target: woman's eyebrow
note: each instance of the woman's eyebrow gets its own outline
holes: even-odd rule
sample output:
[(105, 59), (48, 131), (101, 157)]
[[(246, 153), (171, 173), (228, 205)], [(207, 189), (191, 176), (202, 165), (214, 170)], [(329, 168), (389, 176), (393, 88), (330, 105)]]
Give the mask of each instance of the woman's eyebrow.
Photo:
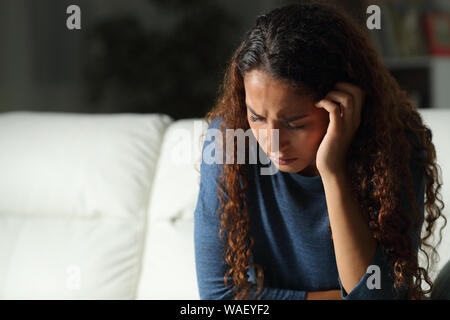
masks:
[(283, 121), (290, 122), (304, 118), (309, 116), (309, 114), (306, 114), (302, 115), (289, 118), (283, 119), (285, 120)]
[[(290, 122), (307, 117), (310, 114), (303, 114), (305, 115), (301, 115), (293, 117), (281, 119), (283, 121)], [(255, 115), (259, 117), (263, 117), (258, 114), (246, 103), (246, 107)]]
[(262, 117), (258, 114), (246, 103), (246, 106), (254, 115)]

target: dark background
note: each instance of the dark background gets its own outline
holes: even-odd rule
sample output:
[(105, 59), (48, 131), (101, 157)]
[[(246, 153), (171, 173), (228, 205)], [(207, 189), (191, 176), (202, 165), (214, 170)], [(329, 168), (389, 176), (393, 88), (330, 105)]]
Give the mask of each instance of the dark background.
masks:
[[(165, 113), (176, 119), (203, 116), (214, 104), (219, 84), (228, 61), (247, 30), (253, 25), (256, 16), (276, 7), (297, 1), (274, 0), (93, 0), (0, 0), (0, 112), (21, 110), (95, 113)], [(345, 8), (363, 27), (369, 33), (393, 74), (420, 108), (439, 107), (450, 107), (443, 98), (446, 93), (436, 83), (434, 69), (435, 58), (429, 55), (426, 40), (421, 24), (414, 26), (410, 9), (414, 7), (419, 23), (426, 12), (450, 12), (450, 1), (399, 0), (383, 1), (337, 0), (338, 4)], [(368, 31), (365, 25), (367, 16), (366, 9), (369, 4), (386, 5), (382, 9), (382, 30)], [(66, 28), (66, 8), (72, 4), (80, 5), (82, 30), (71, 31)], [(450, 81), (450, 68), (448, 74), (447, 88)]]

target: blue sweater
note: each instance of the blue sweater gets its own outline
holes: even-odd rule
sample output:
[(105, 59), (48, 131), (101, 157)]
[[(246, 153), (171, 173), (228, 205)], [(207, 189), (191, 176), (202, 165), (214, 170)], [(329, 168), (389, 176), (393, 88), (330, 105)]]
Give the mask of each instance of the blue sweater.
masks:
[[(342, 286), (338, 274), (323, 184), (320, 176), (306, 177), (298, 174), (278, 171), (273, 175), (261, 175), (259, 170), (261, 165), (257, 164), (245, 164), (248, 175), (248, 188), (245, 196), (247, 200), (251, 235), (255, 238), (249, 274), (249, 281), (255, 283), (255, 271), (252, 263), (258, 263), (264, 269), (264, 287), (261, 298), (274, 300), (289, 299), (305, 299), (306, 293), (310, 291), (341, 290), (341, 294), (344, 299), (394, 299), (393, 279), (390, 275), (390, 264), (381, 244), (377, 245), (376, 252), (370, 264), (379, 266), (381, 278), (381, 289), (373, 288), (369, 289), (367, 282), (373, 283), (373, 271), (365, 274), (351, 292), (347, 293)], [(233, 291), (224, 286), (224, 275), (229, 268), (224, 259), (225, 247), (218, 235), (220, 224), (217, 212), (219, 201), (217, 196), (218, 186), (218, 179), (223, 169), (223, 164), (206, 164), (202, 156), (200, 187), (198, 199), (194, 215), (194, 232), (196, 271), (200, 299), (234, 299)], [(415, 194), (423, 214), (424, 188), (423, 173), (412, 165)], [(214, 136), (207, 134), (203, 147), (203, 152), (214, 140)], [(220, 129), (220, 119), (216, 117), (208, 128)], [(406, 298), (406, 291), (402, 290), (399, 298)], [(256, 284), (251, 290), (252, 298), (256, 288)]]

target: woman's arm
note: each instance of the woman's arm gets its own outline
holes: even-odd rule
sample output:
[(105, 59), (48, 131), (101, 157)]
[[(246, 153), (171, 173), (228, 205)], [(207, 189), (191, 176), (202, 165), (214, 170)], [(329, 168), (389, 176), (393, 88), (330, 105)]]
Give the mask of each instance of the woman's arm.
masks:
[(368, 224), (351, 189), (351, 185), (346, 168), (346, 158), (349, 147), (361, 120), (361, 112), (365, 95), (362, 89), (352, 84), (339, 82), (316, 106), (325, 109), (329, 114), (330, 120), (327, 131), (318, 149), (316, 157), (316, 166), (322, 178), (325, 193), (335, 252), (337, 267), (341, 283), (346, 292), (350, 292), (358, 283), (366, 271), (375, 254), (377, 245), (371, 234)]
[(351, 292), (365, 273), (375, 254), (377, 244), (370, 231), (368, 222), (363, 215), (358, 203), (351, 190), (349, 178), (343, 169), (341, 174), (331, 174), (322, 176), (329, 216), (338, 271), (341, 283), (346, 292)]
[[(197, 280), (200, 299), (215, 300), (234, 300), (234, 295), (231, 289), (226, 287), (224, 283), (224, 276), (228, 268), (223, 258), (226, 247), (220, 239), (218, 234), (220, 226), (220, 221), (218, 216), (214, 213), (218, 205), (218, 198), (211, 195), (216, 191), (216, 184), (207, 182), (208, 180), (203, 176), (197, 206), (194, 215), (194, 229), (195, 259)], [(306, 291), (264, 287), (260, 298), (263, 300), (301, 300), (305, 299)], [(255, 286), (251, 290), (251, 298), (255, 292)], [(203, 173), (208, 172), (205, 166)], [(231, 276), (228, 281), (232, 284)]]
[[(383, 246), (372, 238), (368, 230), (368, 224), (361, 213), (359, 207), (356, 209), (356, 202), (350, 191), (349, 180), (345, 175), (327, 176), (323, 177), (332, 232), (340, 283), (342, 290), (343, 299), (393, 299), (397, 298), (404, 299), (408, 298), (407, 291), (402, 289), (397, 297), (394, 293), (391, 262), (383, 251)], [(421, 229), (423, 221), (425, 185), (424, 171), (411, 161), (410, 167), (413, 178), (414, 193), (420, 209), (421, 219), (419, 230)], [(372, 273), (366, 273), (366, 268), (370, 265), (379, 266), (379, 270), (378, 278), (378, 289), (367, 285), (367, 283), (373, 284)], [(407, 211), (413, 212), (406, 193), (402, 193), (401, 206)], [(412, 225), (409, 231), (414, 241), (414, 249), (417, 253), (419, 242), (414, 233), (416, 226)], [(371, 252), (372, 246), (375, 242), (375, 253)], [(368, 237), (369, 241), (364, 239)]]
[(305, 300), (343, 300), (341, 295), (341, 291), (339, 290), (331, 290), (327, 291), (323, 291), (307, 292)]
[[(327, 131), (318, 149), (316, 157), (316, 166), (322, 178), (325, 192), (338, 272), (339, 276), (338, 280), (342, 290), (342, 296), (347, 299), (391, 299), (395, 296), (392, 291), (393, 282), (388, 257), (384, 254), (382, 245), (376, 242), (370, 231), (367, 218), (363, 213), (352, 191), (349, 177), (346, 166), (348, 149), (361, 122), (361, 111), (364, 105), (365, 93), (361, 88), (349, 83), (339, 82), (334, 87), (316, 106), (327, 111), (330, 119)], [(373, 280), (372, 276), (368, 276), (367, 269), (370, 265), (374, 266), (374, 277), (379, 280), (369, 285), (369, 280)]]

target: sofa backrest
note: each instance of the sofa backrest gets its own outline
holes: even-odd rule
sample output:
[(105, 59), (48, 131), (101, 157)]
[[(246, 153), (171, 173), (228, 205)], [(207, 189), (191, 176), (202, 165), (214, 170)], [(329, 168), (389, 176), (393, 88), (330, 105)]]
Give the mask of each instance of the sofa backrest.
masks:
[[(441, 169), (443, 186), (440, 191), (445, 205), (443, 212), (444, 216), (449, 220), (447, 226), (443, 229), (442, 242), (438, 249), (440, 259), (436, 267), (436, 273), (431, 275), (434, 279), (438, 271), (442, 269), (446, 262), (450, 260), (450, 178), (450, 125), (450, 109), (418, 109), (423, 118), (425, 124), (431, 129), (433, 136), (432, 140), (435, 146), (437, 155), (437, 162)], [(441, 227), (442, 221), (437, 226), (436, 231)], [(435, 236), (438, 236), (437, 231)]]
[(165, 133), (159, 158), (151, 196), (148, 217), (149, 221), (146, 237), (142, 268), (142, 275), (137, 295), (137, 299), (199, 299), (195, 268), (193, 233), (193, 214), (196, 204), (199, 190), (200, 176), (199, 171), (201, 158), (202, 134), (207, 131), (207, 123), (201, 119), (184, 119), (172, 123)]

